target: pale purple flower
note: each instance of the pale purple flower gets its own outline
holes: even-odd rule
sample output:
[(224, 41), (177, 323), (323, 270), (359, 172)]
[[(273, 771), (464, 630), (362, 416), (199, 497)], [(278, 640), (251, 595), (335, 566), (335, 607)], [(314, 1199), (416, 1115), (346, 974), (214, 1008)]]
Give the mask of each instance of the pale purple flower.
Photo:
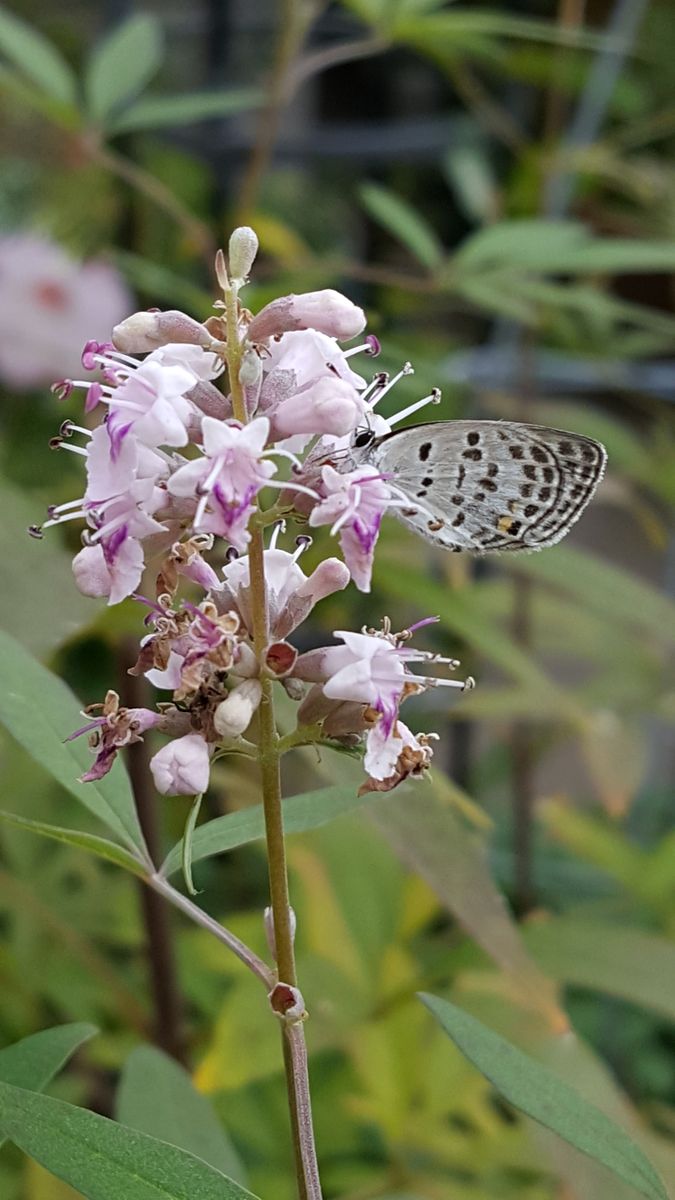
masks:
[(309, 522), (312, 526), (332, 524), (331, 534), (340, 534), (340, 544), (352, 578), (361, 592), (370, 591), (374, 553), (383, 514), (393, 502), (391, 489), (382, 477), (371, 467), (363, 466), (346, 473), (340, 473), (327, 464), (321, 471), (321, 489), (323, 497), (310, 513)]
[(81, 346), (88, 337), (103, 339), (132, 305), (131, 295), (116, 269), (100, 261), (77, 263), (56, 243), (40, 236), (27, 233), (0, 238), (0, 377), (10, 388), (27, 389), (51, 383), (55, 376), (67, 377), (79, 370)]
[(192, 733), (171, 741), (152, 757), (149, 764), (157, 790), (163, 795), (202, 795), (208, 787), (210, 768), (210, 749), (204, 738), (199, 733)]
[(122, 442), (132, 430), (135, 438), (151, 447), (167, 446), (176, 447), (184, 446), (188, 441), (188, 424), (198, 413), (185, 395), (198, 382), (193, 372), (182, 365), (165, 365), (149, 357), (112, 390), (108, 400), (108, 417), (106, 425), (114, 458), (119, 453)]
[[(456, 667), (457, 662), (426, 652), (414, 650), (406, 644), (413, 630), (409, 630), (400, 635), (391, 634), (389, 622), (385, 621), (382, 633), (358, 633), (350, 631), (336, 631), (335, 636), (342, 639), (344, 646), (323, 647), (300, 656), (294, 668), (295, 677), (311, 683), (322, 683), (324, 696), (340, 704), (355, 703), (364, 706), (363, 712), (368, 727), (366, 769), (372, 779), (382, 781), (397, 773), (402, 778), (426, 765), (432, 753), (427, 747), (428, 738), (418, 742), (399, 718), (399, 707), (404, 698), (435, 686), (445, 686), (465, 689), (473, 686), (473, 680), (460, 681), (431, 676), (417, 675), (408, 669), (412, 662), (432, 662)], [(363, 728), (355, 721), (354, 728)]]
[(426, 767), (432, 754), (431, 749), (426, 742), (422, 743), (415, 737), (407, 726), (399, 718), (389, 730), (384, 721), (379, 721), (369, 729), (366, 738), (366, 751), (364, 761), (364, 768), (370, 778), (379, 781), (389, 780), (396, 773), (397, 765), (405, 747), (409, 748), (416, 756), (420, 756)]
[[(297, 563), (306, 543), (304, 539), (293, 554), (272, 547), (264, 552), (264, 561), (271, 641), (282, 640), (301, 623), (319, 600), (345, 587), (349, 581), (349, 572), (346, 566), (335, 558), (323, 560), (308, 578)], [(229, 562), (223, 569), (224, 586), (213, 596), (221, 611), (233, 610), (238, 613), (245, 628), (251, 631), (252, 619), (250, 592), (250, 571), (248, 555)]]
[(168, 485), (171, 494), (180, 497), (200, 497), (193, 523), (194, 530), (218, 534), (225, 538), (237, 549), (243, 550), (250, 539), (247, 527), (257, 494), (276, 471), (276, 465), (263, 457), (269, 432), (269, 423), (266, 418), (259, 418), (242, 427), (238, 422), (223, 422), (204, 416), (202, 426), (204, 457), (189, 462), (173, 474)]
[(360, 390), (365, 388), (365, 380), (349, 366), (350, 351), (344, 352), (336, 339), (312, 329), (304, 331), (290, 332), (270, 341), (266, 346), (261, 360), (268, 388), (276, 375), (283, 373), (287, 379), (291, 376), (290, 385), (293, 390), (298, 390), (327, 375), (339, 378)]
[(345, 646), (328, 648), (325, 652), (323, 669), (327, 676), (323, 688), (325, 695), (332, 699), (359, 701), (368, 705), (380, 713), (385, 730), (391, 733), (406, 681), (405, 659), (411, 655), (408, 650), (383, 637), (348, 631), (336, 631), (335, 636), (343, 640)]

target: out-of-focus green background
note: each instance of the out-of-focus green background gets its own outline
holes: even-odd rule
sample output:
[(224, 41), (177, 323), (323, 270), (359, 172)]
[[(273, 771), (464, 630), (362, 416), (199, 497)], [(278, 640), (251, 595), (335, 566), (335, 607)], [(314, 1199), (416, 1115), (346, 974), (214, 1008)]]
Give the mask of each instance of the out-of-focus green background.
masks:
[[(48, 440), (79, 405), (50, 396), (50, 381), (75, 373), (82, 343), (137, 307), (179, 307), (204, 320), (213, 301), (212, 253), (241, 221), (256, 226), (262, 249), (246, 302), (254, 308), (281, 293), (336, 286), (365, 307), (385, 350), (376, 367), (394, 372), (409, 358), (417, 370), (390, 395), (390, 412), (439, 385), (444, 399), (431, 416), (519, 418), (579, 431), (605, 441), (611, 465), (595, 502), (562, 546), (528, 557), (475, 560), (446, 556), (385, 521), (370, 597), (350, 590), (323, 603), (301, 635), (308, 647), (334, 629), (441, 615), (423, 644), (459, 659), (480, 685), (467, 697), (430, 692), (407, 719), (441, 734), (432, 781), (379, 798), (317, 831), (288, 838), (301, 982), (312, 1017), (307, 1029), (325, 1196), (351, 1200), (627, 1200), (634, 1194), (592, 1163), (507, 1111), (413, 998), (430, 987), (482, 1017), (628, 1125), (675, 1187), (675, 838), (673, 834), (675, 548), (668, 522), (675, 481), (675, 191), (672, 9), (666, 0), (450, 5), (431, 0), (139, 3), (26, 0), (0, 8), (0, 354), (2, 498), (2, 626), (66, 678), (85, 703), (121, 682), (140, 623), (132, 601), (110, 611), (76, 594), (68, 564), (80, 536), (73, 525), (37, 544), (24, 534), (47, 506), (82, 494), (78, 457), (49, 452)], [(239, 1176), (264, 1197), (292, 1197), (277, 1031), (246, 974), (203, 934), (169, 917), (170, 957), (157, 967), (157, 927), (131, 878), (74, 850), (0, 827), (0, 1040), (4, 1044), (55, 1022), (90, 1019), (103, 1030), (56, 1091), (110, 1114), (120, 1068), (134, 1045), (153, 1039), (187, 1063), (222, 1118)], [(264, 856), (255, 844), (195, 868), (201, 903), (263, 951)], [(1, 758), (3, 809), (80, 828), (88, 817), (8, 740)], [(5, 1200), (71, 1200), (76, 1195), (8, 1147), (0, 1154), (0, 1191)], [(257, 802), (255, 778), (239, 766), (218, 767), (204, 817)], [(288, 760), (288, 793), (359, 774), (357, 765), (325, 754)], [(165, 799), (154, 810), (162, 849), (180, 837), (187, 804)]]

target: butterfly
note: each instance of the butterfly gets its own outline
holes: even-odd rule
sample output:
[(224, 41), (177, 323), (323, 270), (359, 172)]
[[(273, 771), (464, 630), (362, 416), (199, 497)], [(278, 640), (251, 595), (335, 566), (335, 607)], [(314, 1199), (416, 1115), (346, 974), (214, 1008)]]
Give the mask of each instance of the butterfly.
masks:
[(563, 538), (586, 507), (603, 476), (607, 457), (603, 446), (590, 438), (551, 428), (515, 422), (456, 420), (421, 424), (379, 436), (371, 429), (357, 431), (339, 469), (345, 471), (366, 464), (391, 481), (405, 504), (393, 510), (410, 529), (448, 550), (481, 552), (535, 550), (553, 545)]

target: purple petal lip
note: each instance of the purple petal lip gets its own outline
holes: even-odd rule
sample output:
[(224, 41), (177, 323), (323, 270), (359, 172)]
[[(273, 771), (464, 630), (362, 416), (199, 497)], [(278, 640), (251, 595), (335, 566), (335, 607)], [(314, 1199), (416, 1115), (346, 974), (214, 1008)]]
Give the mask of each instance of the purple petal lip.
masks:
[(101, 540), (105, 560), (109, 567), (114, 565), (115, 559), (125, 541), (128, 539), (128, 525), (125, 523), (112, 533), (109, 539)]
[(379, 533), (381, 522), (381, 515), (377, 516), (369, 528), (357, 518), (353, 521), (352, 528), (365, 554), (370, 554), (375, 544)]

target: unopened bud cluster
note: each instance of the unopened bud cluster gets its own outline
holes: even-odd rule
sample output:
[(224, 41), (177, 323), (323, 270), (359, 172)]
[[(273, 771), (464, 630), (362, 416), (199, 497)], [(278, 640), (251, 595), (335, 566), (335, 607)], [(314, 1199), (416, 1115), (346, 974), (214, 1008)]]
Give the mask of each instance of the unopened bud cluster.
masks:
[[(386, 620), (380, 629), (335, 632), (335, 644), (301, 654), (289, 639), (317, 602), (353, 582), (368, 593), (382, 516), (403, 504), (394, 482), (350, 455), (360, 430), (388, 433), (392, 424), (373, 410), (394, 383), (381, 373), (368, 382), (352, 368), (353, 356), (377, 354), (380, 346), (372, 335), (348, 350), (340, 344), (362, 335), (366, 320), (360, 307), (331, 289), (277, 298), (253, 315), (237, 303), (238, 387), (243, 393), (246, 420), (235, 419), (231, 384), (222, 387), (228, 356), (226, 323), (220, 314), (201, 322), (179, 311), (136, 313), (116, 326), (108, 343), (89, 342), (83, 352), (84, 379), (61, 380), (53, 389), (61, 398), (83, 388), (85, 415), (104, 414), (99, 424), (65, 422), (54, 443), (83, 457), (87, 481), (82, 498), (52, 508), (37, 537), (50, 525), (78, 519), (84, 523), (83, 544), (72, 565), (80, 591), (115, 604), (132, 595), (144, 608), (146, 629), (134, 670), (165, 694), (155, 710), (122, 708), (114, 691), (87, 711), (88, 723), (73, 736), (88, 732), (96, 757), (84, 780), (100, 779), (110, 768), (118, 750), (154, 728), (169, 739), (150, 761), (159, 792), (193, 794), (205, 791), (214, 752), (251, 745), (265, 680), (275, 680), (298, 704), (298, 723), (322, 741), (365, 744), (366, 789), (388, 790), (406, 778), (423, 774), (432, 756), (432, 735), (414, 735), (399, 717), (401, 702), (435, 685), (466, 686), (453, 680), (417, 673), (411, 665), (430, 662), (458, 665), (410, 647), (410, 630), (395, 635)], [(284, 525), (268, 512), (264, 523), (274, 526), (264, 555), (269, 637), (263, 650), (254, 636), (249, 557), (252, 521), (259, 519), (263, 489), (282, 510), (313, 527), (328, 525), (339, 540), (342, 557), (327, 557), (307, 576), (299, 563), (309, 538), (301, 536), (290, 550), (278, 546)], [(216, 275), (231, 303), (248, 278), (258, 247), (255, 231), (243, 227), (231, 235), (228, 261), (219, 253)]]

